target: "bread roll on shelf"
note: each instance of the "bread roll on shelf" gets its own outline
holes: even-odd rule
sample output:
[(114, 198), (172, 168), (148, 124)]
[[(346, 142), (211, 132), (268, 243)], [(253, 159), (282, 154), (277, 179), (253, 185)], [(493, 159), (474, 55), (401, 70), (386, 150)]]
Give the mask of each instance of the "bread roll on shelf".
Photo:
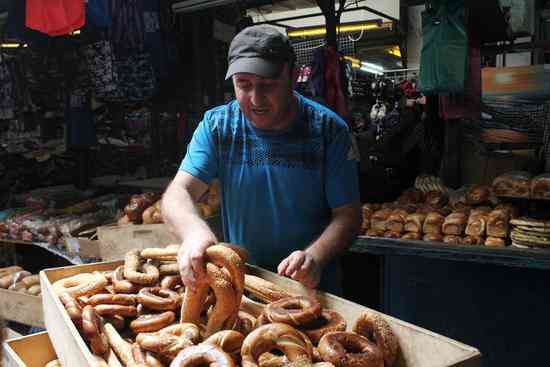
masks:
[(372, 214), (371, 219), (371, 228), (380, 230), (385, 231), (387, 228), (387, 220), (394, 210), (390, 208), (385, 208), (377, 211)]
[(424, 222), (426, 218), (426, 214), (420, 213), (413, 213), (415, 214), (411, 214), (407, 215), (405, 222), (404, 229), (407, 232), (413, 232), (422, 233), (422, 230)]
[(526, 172), (512, 172), (501, 175), (494, 179), (492, 185), (495, 195), (499, 196), (508, 197), (527, 198), (530, 196), (531, 186), (531, 175)]
[(423, 241), (436, 242), (442, 242), (443, 240), (443, 235), (440, 233), (428, 233), (423, 236)]
[(422, 236), (423, 237), (421, 232), (408, 232), (401, 236), (402, 241), (403, 240), (422, 240)]
[(494, 247), (502, 247), (506, 246), (506, 242), (505, 239), (501, 238), (493, 237), (487, 237), (485, 241), (485, 245), (487, 246)]
[(492, 237), (507, 238), (509, 233), (509, 219), (510, 221), (509, 211), (505, 210), (494, 210), (489, 213), (487, 221), (487, 236)]
[(462, 244), (462, 237), (457, 235), (452, 235), (452, 234), (450, 235), (445, 235), (443, 238), (443, 242), (449, 244)]
[(475, 213), (470, 215), (468, 219), (468, 223), (465, 231), (466, 235), (477, 237), (484, 237), (486, 233), (486, 227), (488, 215), (484, 213)]
[(459, 212), (453, 212), (446, 217), (442, 225), (442, 233), (448, 235), (459, 235), (463, 234), (465, 228), (467, 223), (467, 218), (466, 214)]
[(444, 216), (440, 214), (435, 212), (432, 212), (428, 214), (427, 215), (423, 225), (423, 233), (428, 234), (441, 234), (443, 222), (444, 222), (445, 218)]

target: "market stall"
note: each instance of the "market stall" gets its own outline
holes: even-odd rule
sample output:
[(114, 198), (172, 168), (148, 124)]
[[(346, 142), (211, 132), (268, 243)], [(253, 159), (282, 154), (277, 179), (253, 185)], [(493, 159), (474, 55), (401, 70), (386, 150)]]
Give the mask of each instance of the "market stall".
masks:
[[(197, 343), (201, 338), (216, 334), (215, 325), (222, 326), (211, 320), (213, 315), (207, 316), (207, 323), (195, 337), (192, 324), (179, 324), (188, 328), (184, 335), (174, 334), (165, 346), (156, 345), (153, 341), (158, 335), (163, 335), (163, 326), (151, 323), (142, 324), (148, 318), (130, 312), (132, 305), (95, 303), (105, 296), (101, 292), (109, 281), (100, 279), (115, 269), (127, 269), (135, 259), (156, 258), (171, 259), (175, 254), (175, 248), (168, 247), (164, 249), (155, 248), (129, 252), (124, 262), (112, 262), (51, 269), (41, 273), (42, 287), (48, 295), (44, 300), (47, 334), (39, 334), (9, 341), (5, 346), (5, 360), (8, 366), (34, 366), (58, 358), (63, 365), (92, 365), (98, 361), (100, 356), (110, 359), (120, 359), (126, 366), (139, 355), (131, 352), (131, 346), (118, 335), (129, 335), (122, 324), (116, 323), (109, 314), (108, 308), (127, 309), (125, 319), (136, 319), (129, 323), (144, 356), (163, 361), (174, 359), (180, 349)], [(384, 328), (383, 334), (387, 344), (379, 344), (384, 351), (383, 356), (368, 358), (380, 358), (380, 363), (390, 366), (447, 366), (478, 365), (480, 354), (476, 349), (337, 297), (321, 292), (316, 292), (315, 297), (298, 283), (252, 266), (244, 267), (242, 260), (239, 266), (231, 271), (232, 276), (237, 272), (243, 279), (244, 300), (235, 306), (241, 309), (238, 320), (245, 315), (248, 319), (283, 302), (298, 302), (304, 307), (311, 307), (309, 301), (321, 306), (334, 317), (341, 314), (341, 325), (328, 328), (315, 338), (316, 326), (291, 326), (283, 321), (276, 323), (269, 312), (265, 311), (266, 320), (255, 329), (252, 325), (237, 322), (236, 334), (244, 333), (240, 340), (228, 344), (224, 341), (219, 347), (212, 347), (215, 338), (211, 337), (204, 342), (212, 348), (220, 348), (229, 352), (238, 348), (243, 359), (256, 358), (264, 352), (273, 349), (282, 351), (291, 361), (300, 356), (306, 360), (313, 358), (318, 362), (333, 358), (324, 352), (322, 335), (335, 327), (339, 330), (354, 330), (358, 333), (336, 332), (351, 338), (362, 338), (357, 319), (363, 318), (367, 328)], [(75, 287), (72, 279), (83, 279), (90, 276), (97, 277), (102, 285), (94, 285), (86, 303), (95, 305), (82, 308), (82, 317), (91, 310), (95, 310), (112, 321), (99, 328), (100, 335), (105, 334), (111, 349), (104, 349), (94, 335), (78, 326), (81, 319), (75, 317), (75, 299), (59, 290), (66, 289), (76, 297), (87, 289), (91, 291), (90, 285), (84, 282)], [(251, 346), (262, 330), (278, 328), (286, 330), (270, 344)], [(279, 344), (279, 338), (291, 338), (301, 352), (290, 353), (283, 343)], [(211, 253), (228, 249), (236, 256), (246, 257), (246, 253), (236, 247), (214, 246)], [(182, 318), (191, 317), (189, 299), (182, 292)], [(36, 357), (32, 357), (26, 352), (31, 345), (42, 350)], [(319, 345), (319, 355), (315, 358), (309, 338)], [(141, 296), (145, 292), (141, 290), (136, 299), (137, 303), (146, 302)], [(118, 275), (113, 274), (113, 287), (118, 288)], [(177, 296), (179, 286), (174, 283), (173, 294)], [(163, 315), (171, 312), (169, 308), (163, 308)], [(132, 294), (119, 294), (119, 300)], [(368, 324), (367, 318), (377, 321), (373, 324)], [(252, 348), (252, 357), (248, 357), (248, 348)], [(232, 317), (232, 311), (225, 313), (225, 317)], [(299, 307), (290, 312), (302, 312)], [(166, 274), (162, 284), (171, 276)], [(271, 338), (268, 333), (261, 338)], [(164, 298), (166, 305), (171, 298)], [(205, 344), (197, 344), (198, 350)], [(298, 327), (305, 335), (293, 328)], [(211, 283), (217, 293), (218, 288)], [(178, 302), (172, 306), (180, 307)], [(235, 282), (236, 292), (239, 288)]]

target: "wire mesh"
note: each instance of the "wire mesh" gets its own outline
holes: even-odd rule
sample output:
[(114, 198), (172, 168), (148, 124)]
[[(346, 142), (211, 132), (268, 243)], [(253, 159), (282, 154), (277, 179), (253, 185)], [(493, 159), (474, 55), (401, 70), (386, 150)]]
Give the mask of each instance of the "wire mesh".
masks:
[[(325, 38), (320, 38), (318, 39), (307, 40), (301, 41), (295, 41), (292, 43), (297, 58), (296, 65), (308, 65), (312, 63), (315, 49), (325, 46)], [(355, 44), (347, 35), (343, 35), (338, 37), (338, 49), (343, 55), (348, 56), (355, 57), (356, 53)]]

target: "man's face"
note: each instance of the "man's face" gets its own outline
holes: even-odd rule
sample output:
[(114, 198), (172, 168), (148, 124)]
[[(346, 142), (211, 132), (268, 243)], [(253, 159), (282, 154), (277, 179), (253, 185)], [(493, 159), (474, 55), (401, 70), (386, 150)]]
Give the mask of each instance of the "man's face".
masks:
[(232, 76), (236, 98), (244, 115), (256, 128), (268, 130), (277, 130), (286, 128), (293, 117), (293, 95), (292, 90), (293, 85), (291, 74), (288, 69), (288, 65), (285, 66), (277, 79), (264, 78), (254, 74), (248, 73), (237, 73)]

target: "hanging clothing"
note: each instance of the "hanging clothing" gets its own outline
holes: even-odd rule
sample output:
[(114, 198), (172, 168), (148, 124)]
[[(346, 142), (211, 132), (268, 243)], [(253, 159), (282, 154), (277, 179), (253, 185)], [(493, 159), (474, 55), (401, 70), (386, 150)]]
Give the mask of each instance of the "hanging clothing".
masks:
[(0, 119), (10, 119), (14, 118), (16, 105), (14, 85), (13, 81), (14, 81), (7, 63), (4, 58), (0, 53)]
[(82, 27), (85, 23), (85, 5), (84, 0), (50, 0), (46, 2), (42, 0), (27, 0), (26, 5), (26, 16), (25, 25), (30, 28), (51, 36), (57, 36), (69, 34), (74, 31)]

